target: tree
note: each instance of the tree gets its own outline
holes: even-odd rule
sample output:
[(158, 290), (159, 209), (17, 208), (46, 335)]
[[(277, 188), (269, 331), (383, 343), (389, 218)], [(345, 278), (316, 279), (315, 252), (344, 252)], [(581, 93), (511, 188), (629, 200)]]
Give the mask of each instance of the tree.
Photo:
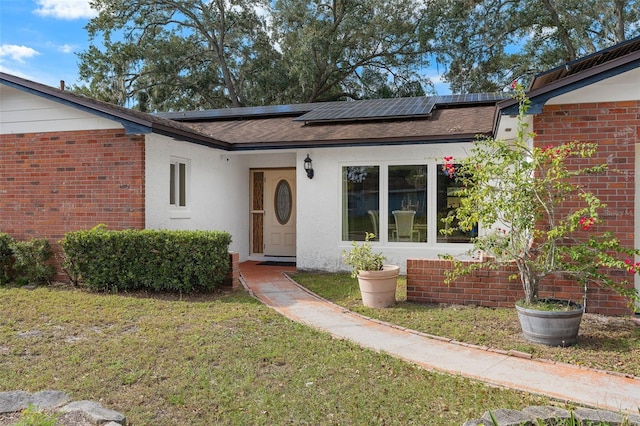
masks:
[[(246, 96), (253, 95), (270, 102), (269, 92), (249, 90), (254, 81), (260, 78), (261, 70), (255, 66), (264, 62), (275, 63), (279, 56), (267, 39), (265, 19), (257, 13), (268, 5), (262, 0), (94, 0), (92, 6), (101, 12), (86, 25), (91, 41), (101, 38), (103, 50), (94, 45), (80, 55), (80, 77), (91, 83), (85, 91), (100, 98), (114, 99), (121, 103), (135, 99), (135, 108), (148, 111), (207, 108), (248, 105), (253, 101)], [(280, 93), (275, 87), (273, 93)]]
[(513, 84), (519, 107), (517, 134), (513, 141), (487, 137), (477, 139), (470, 150), (470, 155), (455, 164), (453, 157), (445, 157), (442, 171), (461, 184), (455, 194), (461, 202), (454, 215), (442, 219), (448, 226), (440, 232), (451, 234), (457, 230), (468, 231), (479, 228), (479, 235), (471, 240), (472, 248), (468, 254), (482, 252), (487, 254), (494, 260), (489, 262), (463, 262), (448, 256), (454, 263), (454, 269), (449, 272), (447, 280), (454, 280), (459, 276), (483, 268), (496, 269), (500, 266), (516, 265), (523, 290), (524, 304), (530, 306), (539, 302), (539, 282), (552, 274), (561, 274), (572, 279), (582, 287), (594, 283), (611, 289), (626, 297), (630, 305), (640, 302), (640, 295), (627, 280), (620, 280), (615, 271), (628, 272), (632, 276), (640, 271), (640, 265), (634, 258), (640, 254), (640, 250), (623, 246), (610, 231), (600, 232), (597, 227), (603, 220), (599, 215), (606, 207), (595, 194), (587, 190), (579, 178), (604, 173), (609, 169), (606, 163), (597, 164), (592, 158), (598, 148), (596, 143), (574, 141), (540, 148), (533, 143), (536, 133), (529, 132), (526, 117), (529, 102), (521, 85)]
[(481, 91), (503, 90), (513, 80), (530, 78), (536, 73), (559, 65), (610, 46), (640, 34), (638, 23), (640, 13), (638, 0), (596, 0), (592, 1), (576, 0), (434, 0), (430, 9), (431, 19), (436, 22), (435, 37), (423, 36), (422, 43), (427, 43), (435, 50), (437, 59), (447, 68), (444, 78), (451, 84), (451, 91), (465, 93)]
[[(402, 86), (429, 83), (420, 77), (418, 72), (426, 56), (419, 43), (420, 28), (424, 26), (427, 13), (424, 3), (412, 0), (311, 0), (279, 0), (275, 3), (274, 24), (277, 37), (293, 86), (289, 89), (299, 94), (300, 100), (308, 102), (367, 97), (386, 85), (388, 90), (387, 96), (398, 95)], [(373, 90), (367, 85), (375, 80), (384, 82)]]
[[(425, 9), (417, 0), (367, 0), (363, 1), (347, 0), (321, 1), (279, 0), (274, 11), (266, 0), (94, 0), (92, 6), (101, 12), (86, 26), (92, 42), (101, 41), (80, 54), (80, 76), (89, 85), (73, 88), (76, 92), (146, 111), (159, 111), (263, 105), (376, 96), (396, 96), (406, 93), (421, 94), (426, 80), (417, 74), (424, 58), (418, 42), (418, 27), (423, 24)], [(367, 85), (378, 79), (383, 81), (375, 89)]]

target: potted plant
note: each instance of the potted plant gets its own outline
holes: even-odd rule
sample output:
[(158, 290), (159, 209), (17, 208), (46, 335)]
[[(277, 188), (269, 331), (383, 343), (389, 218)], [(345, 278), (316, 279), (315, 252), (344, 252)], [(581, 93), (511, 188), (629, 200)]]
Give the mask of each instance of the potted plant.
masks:
[(353, 241), (351, 251), (343, 251), (344, 262), (352, 267), (352, 277), (357, 277), (364, 307), (380, 308), (391, 306), (396, 302), (395, 297), (399, 267), (394, 265), (384, 265), (383, 263), (386, 258), (380, 253), (374, 253), (372, 249), (370, 241), (375, 238), (375, 234), (366, 232), (365, 242), (361, 244)]
[[(454, 267), (447, 276), (447, 282), (480, 268), (497, 268), (515, 264), (517, 271), (510, 278), (520, 279), (523, 287), (523, 300), (516, 304), (525, 336), (528, 340), (551, 345), (569, 345), (576, 342), (580, 320), (584, 308), (582, 301), (560, 302), (564, 310), (559, 315), (567, 318), (569, 325), (550, 325), (558, 330), (549, 329), (544, 317), (556, 315), (556, 301), (540, 300), (539, 285), (542, 279), (557, 276), (568, 278), (583, 286), (594, 283), (611, 288), (628, 299), (630, 305), (639, 300), (638, 293), (628, 282), (613, 279), (610, 271), (616, 269), (634, 273), (640, 268), (633, 259), (640, 251), (623, 247), (611, 232), (597, 232), (601, 220), (598, 214), (605, 206), (595, 194), (584, 190), (580, 183), (581, 176), (602, 174), (607, 168), (606, 164), (595, 164), (590, 158), (596, 151), (596, 144), (583, 142), (568, 142), (554, 146), (538, 147), (533, 144), (535, 134), (527, 131), (525, 116), (529, 103), (521, 86), (514, 82), (515, 98), (520, 102), (516, 140), (500, 140), (492, 138), (480, 138), (475, 141), (468, 157), (454, 163), (453, 157), (445, 157), (443, 171), (462, 184), (458, 192), (460, 205), (452, 216), (443, 219), (449, 226), (442, 232), (468, 231), (479, 225), (481, 233), (472, 240), (472, 253), (484, 253), (493, 260), (486, 262), (465, 262), (446, 256), (454, 261)], [(546, 311), (542, 313), (537, 309), (541, 304)]]

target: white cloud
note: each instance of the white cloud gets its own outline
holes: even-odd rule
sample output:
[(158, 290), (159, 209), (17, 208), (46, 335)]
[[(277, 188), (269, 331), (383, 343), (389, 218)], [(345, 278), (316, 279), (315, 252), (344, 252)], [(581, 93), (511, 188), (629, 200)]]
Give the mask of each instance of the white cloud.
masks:
[(16, 45), (4, 44), (0, 46), (0, 58), (6, 57), (10, 57), (11, 59), (20, 63), (24, 63), (24, 59), (33, 57), (40, 54), (40, 53), (33, 49), (29, 47), (21, 45)]
[(85, 18), (92, 18), (97, 15), (97, 11), (91, 8), (89, 4), (89, 0), (36, 0), (39, 7), (34, 12), (39, 15), (47, 17), (51, 17), (70, 20)]
[(58, 50), (63, 53), (72, 53), (75, 48), (73, 45), (65, 44), (64, 45), (58, 46)]

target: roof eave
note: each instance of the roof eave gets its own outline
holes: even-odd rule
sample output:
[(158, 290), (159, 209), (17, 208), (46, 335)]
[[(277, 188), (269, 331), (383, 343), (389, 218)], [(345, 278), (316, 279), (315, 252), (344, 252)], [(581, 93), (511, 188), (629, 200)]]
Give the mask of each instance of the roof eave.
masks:
[(151, 121), (142, 120), (137, 117), (129, 116), (114, 109), (110, 109), (93, 103), (87, 98), (86, 100), (80, 96), (69, 94), (61, 90), (48, 86), (37, 84), (29, 85), (29, 81), (15, 78), (7, 74), (0, 73), (0, 81), (9, 86), (22, 91), (74, 108), (100, 116), (104, 118), (120, 122), (124, 126), (126, 134), (137, 134), (150, 133), (152, 128)]
[(481, 132), (477, 133), (472, 133), (452, 135), (442, 135), (403, 137), (379, 139), (375, 138), (319, 141), (298, 141), (276, 142), (253, 142), (234, 144), (231, 150), (236, 151), (275, 150), (289, 149), (312, 148), (320, 148), (378, 146), (392, 146), (441, 143), (467, 143), (475, 139), (479, 136), (489, 136), (492, 132)]
[(183, 140), (202, 145), (226, 150), (230, 150), (231, 144), (197, 133), (145, 119), (135, 115), (129, 114), (105, 102), (100, 102), (51, 87), (12, 76), (5, 73), (0, 73), (0, 82), (18, 90), (76, 109), (110, 120), (120, 123), (124, 128), (126, 134), (148, 134), (153, 132), (177, 139)]
[[(599, 66), (591, 68), (580, 73), (560, 79), (539, 88), (534, 89), (527, 93), (530, 103), (527, 114), (540, 114), (547, 101), (560, 95), (576, 90), (636, 68), (640, 65), (640, 51), (637, 51), (623, 57), (615, 59)], [(518, 102), (515, 98), (497, 103), (497, 107), (501, 114), (512, 115), (518, 115)]]

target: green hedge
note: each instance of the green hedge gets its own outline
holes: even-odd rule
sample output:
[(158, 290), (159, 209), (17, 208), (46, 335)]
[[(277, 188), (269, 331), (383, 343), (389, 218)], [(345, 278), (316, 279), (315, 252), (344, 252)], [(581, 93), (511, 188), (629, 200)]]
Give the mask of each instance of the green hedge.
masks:
[(49, 241), (46, 239), (32, 239), (28, 241), (15, 241), (10, 235), (0, 232), (0, 285), (9, 284), (23, 285), (32, 284), (48, 284), (55, 275), (55, 267), (49, 261), (53, 254)]
[(10, 269), (13, 255), (12, 250), (13, 238), (9, 235), (5, 233), (0, 232), (0, 285), (7, 284), (10, 280)]
[(151, 290), (187, 293), (211, 290), (223, 283), (229, 270), (229, 256), (228, 249), (231, 242), (230, 234), (218, 231), (190, 231), (140, 230), (109, 231), (102, 225), (87, 231), (68, 232), (60, 243), (64, 253), (63, 267), (75, 283), (82, 284), (95, 291)]

